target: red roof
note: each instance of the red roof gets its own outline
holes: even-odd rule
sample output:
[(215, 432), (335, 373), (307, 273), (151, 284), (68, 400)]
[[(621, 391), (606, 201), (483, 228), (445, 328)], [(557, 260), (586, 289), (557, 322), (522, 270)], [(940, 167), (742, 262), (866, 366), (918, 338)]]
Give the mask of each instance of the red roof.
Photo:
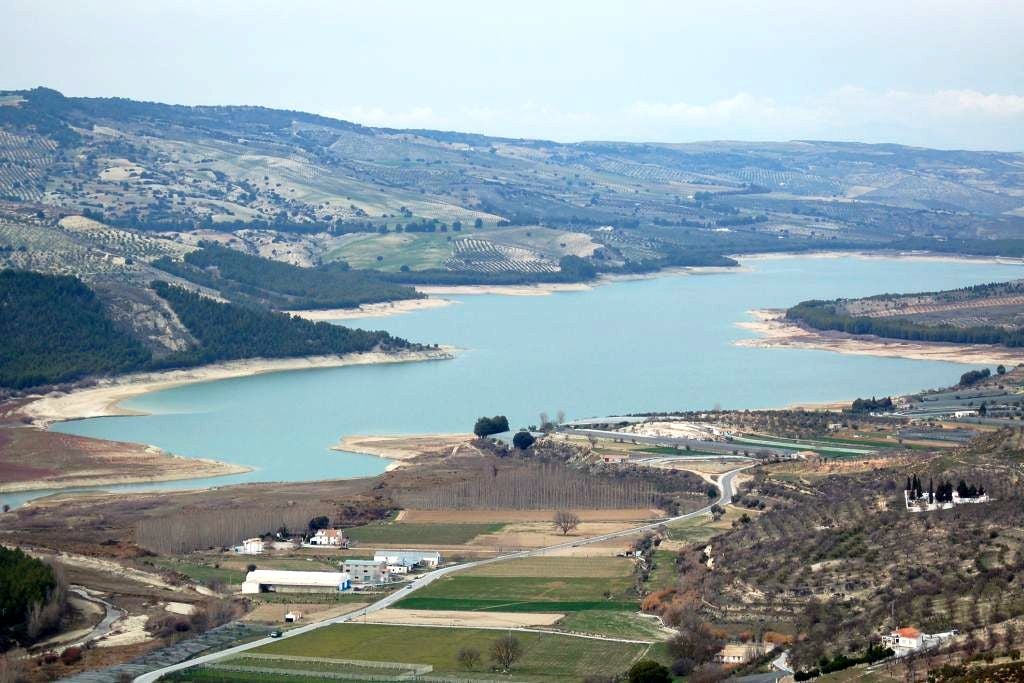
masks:
[(904, 627), (896, 631), (902, 637), (914, 639), (920, 636), (921, 632), (917, 629), (913, 627)]

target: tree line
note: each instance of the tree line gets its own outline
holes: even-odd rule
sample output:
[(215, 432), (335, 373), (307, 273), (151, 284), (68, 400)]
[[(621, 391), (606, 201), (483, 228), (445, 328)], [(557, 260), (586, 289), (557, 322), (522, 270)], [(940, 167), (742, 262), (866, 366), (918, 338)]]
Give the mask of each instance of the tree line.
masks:
[(285, 314), (260, 310), (219, 302), (162, 281), (154, 281), (151, 286), (170, 306), (198, 343), (197, 347), (174, 354), (160, 361), (153, 361), (152, 365), (169, 367), (257, 357), (293, 357), (364, 352), (376, 349), (392, 350), (410, 347), (408, 342), (382, 331), (365, 331), (322, 322), (313, 322)]
[(0, 386), (18, 389), (41, 385), (73, 381), (89, 375), (117, 374), (141, 368), (150, 360), (150, 353), (139, 341), (116, 327), (106, 314), (100, 301), (93, 291), (75, 277), (50, 275), (25, 271), (3, 270), (0, 274)]
[(374, 271), (352, 270), (343, 262), (330, 263), (313, 268), (305, 268), (248, 254), (212, 243), (203, 242), (201, 249), (186, 254), (182, 262), (164, 257), (152, 263), (155, 267), (195, 283), (220, 291), (225, 298), (241, 303), (258, 303), (280, 309), (307, 309), (352, 308), (363, 304), (425, 297), (413, 288), (388, 281)]
[(174, 555), (207, 548), (238, 546), (244, 539), (273, 532), (283, 527), (304, 533), (309, 527), (310, 521), (323, 516), (324, 505), (296, 505), (288, 507), (273, 507), (241, 508), (190, 512), (168, 516), (146, 518), (137, 523), (135, 539), (139, 546), (164, 555)]
[(161, 281), (152, 282), (153, 290), (168, 303), (199, 345), (156, 359), (148, 348), (110, 320), (99, 298), (80, 280), (71, 276), (57, 276), (24, 271), (0, 270), (0, 387), (19, 389), (76, 381), (86, 377), (110, 375), (136, 371), (192, 366), (219, 361), (258, 357), (269, 358), (309, 356), (410, 348), (411, 343), (382, 331), (365, 331), (321, 322), (316, 323), (284, 314), (218, 302)]
[(462, 481), (425, 490), (398, 492), (394, 498), (401, 507), (429, 510), (449, 509), (462, 510), (484, 510), (503, 509), (526, 510), (558, 508), (563, 509), (590, 509), (639, 508), (651, 506), (657, 495), (657, 489), (650, 483), (635, 479), (609, 480), (586, 474), (561, 465), (543, 464), (502, 469), (486, 468)]
[(848, 315), (837, 311), (835, 302), (813, 300), (802, 302), (786, 311), (786, 320), (802, 323), (819, 330), (839, 331), (851, 334), (876, 336), (914, 341), (1003, 345), (1009, 347), (1024, 347), (1024, 329), (1006, 329), (994, 326), (957, 327), (949, 324), (927, 325), (901, 318), (873, 318)]
[(0, 545), (0, 652), (6, 651), (16, 643), (29, 644), (58, 625), (66, 604), (66, 587), (62, 575), (47, 563), (31, 557), (19, 549), (11, 549)]

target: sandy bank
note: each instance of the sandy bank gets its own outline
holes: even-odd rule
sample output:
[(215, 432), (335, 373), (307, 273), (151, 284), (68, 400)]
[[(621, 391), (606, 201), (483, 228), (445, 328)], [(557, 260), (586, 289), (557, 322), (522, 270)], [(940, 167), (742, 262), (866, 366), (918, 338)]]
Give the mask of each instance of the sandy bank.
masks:
[(617, 282), (654, 279), (667, 276), (716, 274), (721, 273), (733, 273), (743, 271), (743, 267), (684, 266), (667, 268), (647, 273), (617, 274), (604, 274), (589, 282), (571, 283), (546, 283), (515, 285), (455, 285), (449, 286), (417, 285), (416, 290), (429, 295), (461, 295), (494, 294), (512, 296), (544, 296), (560, 292), (575, 292), (588, 291), (600, 286)]
[(242, 360), (185, 369), (147, 373), (138, 373), (99, 381), (97, 386), (76, 390), (71, 393), (41, 397), (23, 407), (21, 411), (38, 425), (45, 426), (56, 421), (106, 416), (139, 414), (118, 405), (121, 401), (147, 393), (192, 383), (211, 381), (275, 372), (369, 364), (409, 362), (452, 358), (454, 351), (450, 346), (436, 349), (393, 352), (373, 352), (299, 358)]
[(447, 306), (457, 302), (438, 298), (426, 298), (377, 303), (373, 304), (365, 304), (356, 308), (344, 309), (302, 310), (285, 311), (291, 315), (313, 321), (327, 321), (360, 318), (383, 317), (410, 312)]
[(972, 262), (1011, 265), (1019, 265), (1024, 264), (1024, 259), (1013, 257), (959, 255), (934, 252), (910, 251), (906, 252), (896, 251), (833, 251), (823, 250), (810, 252), (778, 252), (729, 255), (734, 259), (744, 261), (775, 260), (801, 257), (806, 258), (833, 259), (853, 257), (863, 259), (886, 260), (907, 260), (957, 262), (968, 261)]
[(471, 434), (438, 434), (434, 435), (370, 436), (351, 435), (343, 437), (337, 445), (332, 446), (332, 450), (367, 454), (395, 461), (389, 466), (389, 470), (405, 465), (410, 460), (422, 455), (448, 456), (456, 454), (462, 448), (472, 448), (468, 443), (475, 437)]
[(0, 493), (14, 493), (43, 490), (57, 490), (86, 487), (100, 487), (131, 484), (146, 484), (242, 474), (252, 471), (249, 467), (210, 459), (185, 457), (163, 452), (158, 449), (146, 449), (154, 451), (149, 457), (141, 457), (133, 448), (135, 444), (125, 444), (125, 451), (113, 458), (109, 456), (78, 471), (65, 472), (52, 476), (27, 480), (0, 483)]
[(462, 295), (495, 294), (511, 296), (543, 296), (558, 292), (570, 292), (587, 291), (593, 288), (592, 284), (582, 283), (550, 283), (548, 284), (497, 285), (416, 285), (416, 290), (429, 295)]
[(792, 348), (825, 350), (846, 354), (942, 361), (977, 365), (1016, 364), (1024, 361), (1024, 350), (987, 345), (918, 342), (886, 339), (880, 337), (851, 335), (838, 332), (809, 330), (784, 320), (785, 311), (777, 309), (748, 311), (754, 321), (736, 323), (738, 327), (758, 333), (759, 338), (738, 340), (734, 343), (738, 346), (765, 348)]

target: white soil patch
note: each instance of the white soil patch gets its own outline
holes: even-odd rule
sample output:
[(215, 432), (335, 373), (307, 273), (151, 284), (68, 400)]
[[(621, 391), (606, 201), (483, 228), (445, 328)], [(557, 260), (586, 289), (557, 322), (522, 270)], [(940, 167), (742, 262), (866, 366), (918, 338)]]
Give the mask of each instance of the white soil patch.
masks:
[(110, 635), (95, 641), (96, 647), (118, 647), (140, 643), (151, 640), (151, 636), (146, 632), (145, 627), (149, 617), (143, 615), (134, 615), (120, 621)]

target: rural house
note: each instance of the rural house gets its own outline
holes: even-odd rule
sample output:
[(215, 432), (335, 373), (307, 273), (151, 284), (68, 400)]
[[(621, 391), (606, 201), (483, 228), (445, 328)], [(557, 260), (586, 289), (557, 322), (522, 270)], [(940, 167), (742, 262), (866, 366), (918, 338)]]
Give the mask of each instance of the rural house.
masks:
[(892, 649), (898, 658), (916, 651), (936, 647), (942, 642), (958, 634), (957, 630), (934, 634), (927, 634), (914, 627), (904, 627), (891, 632), (887, 635), (883, 635), (881, 639), (883, 645)]
[(238, 549), (238, 552), (245, 554), (262, 554), (265, 548), (263, 540), (257, 536), (253, 538), (245, 539), (242, 544)]
[(345, 548), (348, 544), (341, 529), (319, 529), (309, 538), (308, 543), (315, 546)]

